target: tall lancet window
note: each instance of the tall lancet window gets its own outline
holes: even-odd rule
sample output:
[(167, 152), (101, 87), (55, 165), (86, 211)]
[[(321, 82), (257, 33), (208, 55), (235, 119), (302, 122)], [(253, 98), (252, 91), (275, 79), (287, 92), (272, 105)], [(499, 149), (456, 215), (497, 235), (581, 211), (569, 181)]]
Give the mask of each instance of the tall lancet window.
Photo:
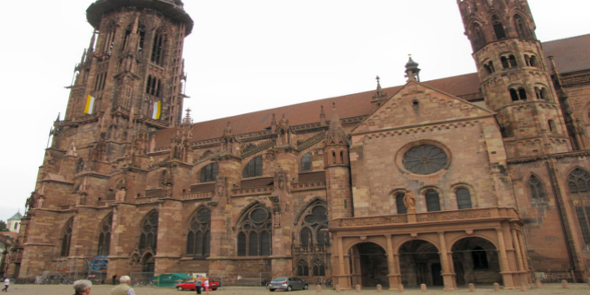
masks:
[(140, 227), (140, 231), (139, 250), (150, 250), (156, 253), (157, 247), (158, 222), (159, 218), (159, 214), (157, 211), (153, 211), (147, 215), (142, 222)]
[(70, 218), (64, 227), (62, 234), (61, 241), (60, 257), (68, 257), (70, 253), (71, 241), (72, 237), (73, 225), (73, 218)]
[(195, 216), (190, 220), (189, 225), (187, 236), (187, 256), (206, 257), (210, 256), (210, 238), (211, 234), (210, 232), (211, 212), (208, 208), (204, 208), (199, 210)]
[(112, 227), (112, 220), (113, 216), (112, 213), (105, 217), (99, 228), (100, 228), (100, 232), (99, 236), (98, 247), (97, 256), (108, 256), (110, 251), (110, 246)]

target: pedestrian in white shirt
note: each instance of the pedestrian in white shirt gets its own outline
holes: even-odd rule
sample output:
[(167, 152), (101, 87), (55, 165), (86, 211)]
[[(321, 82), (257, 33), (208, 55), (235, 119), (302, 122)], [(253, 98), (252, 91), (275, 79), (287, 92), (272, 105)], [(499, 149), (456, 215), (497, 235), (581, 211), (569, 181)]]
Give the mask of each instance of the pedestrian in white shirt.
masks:
[(10, 282), (9, 278), (6, 278), (4, 281), (5, 286), (4, 289), (2, 289), (3, 292), (7, 292), (7, 290), (9, 286)]

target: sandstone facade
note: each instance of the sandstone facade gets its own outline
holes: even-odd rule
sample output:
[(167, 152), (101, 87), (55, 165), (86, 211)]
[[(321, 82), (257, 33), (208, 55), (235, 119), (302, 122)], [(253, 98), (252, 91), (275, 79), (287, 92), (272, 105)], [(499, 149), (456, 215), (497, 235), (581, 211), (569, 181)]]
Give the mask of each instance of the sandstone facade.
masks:
[[(411, 58), (406, 67), (407, 85), (372, 91), (193, 124), (189, 111), (181, 118), (184, 76), (182, 56), (183, 41), (194, 25), (179, 1), (130, 1), (130, 5), (99, 0), (88, 8), (88, 19), (97, 31), (78, 67), (65, 118), (55, 120), (52, 145), (48, 148), (11, 257), (8, 272), (17, 277), (30, 277), (57, 270), (88, 276), (93, 270), (105, 277), (127, 273), (204, 272), (229, 284), (237, 283), (238, 276), (248, 278), (298, 275), (311, 281), (330, 277), (345, 290), (359, 284), (397, 289), (399, 285), (443, 285), (447, 291), (471, 283), (503, 283), (508, 289), (531, 283), (535, 274), (585, 280), (590, 275), (590, 138), (590, 64), (587, 57), (590, 35), (541, 44), (535, 37), (533, 19), (526, 1), (458, 0), (468, 38), (472, 41), (477, 73), (421, 83), (418, 65)], [(109, 262), (97, 267), (96, 260)]]

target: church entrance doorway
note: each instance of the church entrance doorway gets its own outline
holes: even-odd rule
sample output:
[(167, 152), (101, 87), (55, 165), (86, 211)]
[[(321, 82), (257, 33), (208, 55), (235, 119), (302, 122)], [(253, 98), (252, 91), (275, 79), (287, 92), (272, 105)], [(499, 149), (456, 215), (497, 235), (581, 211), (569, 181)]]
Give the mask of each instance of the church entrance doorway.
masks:
[(389, 287), (389, 281), (388, 277), (389, 271), (387, 262), (386, 251), (380, 246), (374, 243), (367, 242), (353, 246), (350, 251), (351, 257), (351, 268), (353, 271), (352, 282), (352, 286), (359, 284), (364, 287), (374, 287), (378, 284), (382, 284), (383, 288)]
[(402, 284), (409, 287), (418, 287), (422, 284), (426, 284), (428, 286), (443, 286), (442, 270), (439, 252), (436, 246), (429, 242), (421, 240), (413, 240), (405, 243), (400, 247), (399, 254), (399, 262), (401, 273)]
[(154, 257), (151, 253), (147, 253), (143, 256), (142, 261), (142, 272), (148, 274), (153, 274), (155, 270), (155, 261)]
[(477, 284), (492, 284), (495, 282), (502, 283), (502, 276), (500, 273), (500, 264), (496, 247), (492, 243), (485, 239), (476, 237), (462, 239), (454, 243), (452, 250), (453, 264), (456, 276), (456, 282), (457, 286), (466, 285), (470, 283)]

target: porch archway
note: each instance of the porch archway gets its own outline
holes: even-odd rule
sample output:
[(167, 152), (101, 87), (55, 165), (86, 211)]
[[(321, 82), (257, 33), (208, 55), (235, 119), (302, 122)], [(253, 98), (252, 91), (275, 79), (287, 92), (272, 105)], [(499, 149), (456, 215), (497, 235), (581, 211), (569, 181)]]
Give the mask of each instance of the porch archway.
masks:
[(399, 249), (399, 262), (400, 267), (402, 284), (409, 287), (417, 287), (425, 283), (428, 286), (443, 286), (442, 267), (438, 248), (433, 244), (424, 240), (411, 240), (402, 244)]
[(492, 284), (496, 282), (503, 284), (501, 269), (497, 247), (491, 242), (486, 239), (478, 237), (468, 237), (456, 241), (451, 248), (456, 281), (457, 286), (466, 285), (470, 283), (477, 284)]

